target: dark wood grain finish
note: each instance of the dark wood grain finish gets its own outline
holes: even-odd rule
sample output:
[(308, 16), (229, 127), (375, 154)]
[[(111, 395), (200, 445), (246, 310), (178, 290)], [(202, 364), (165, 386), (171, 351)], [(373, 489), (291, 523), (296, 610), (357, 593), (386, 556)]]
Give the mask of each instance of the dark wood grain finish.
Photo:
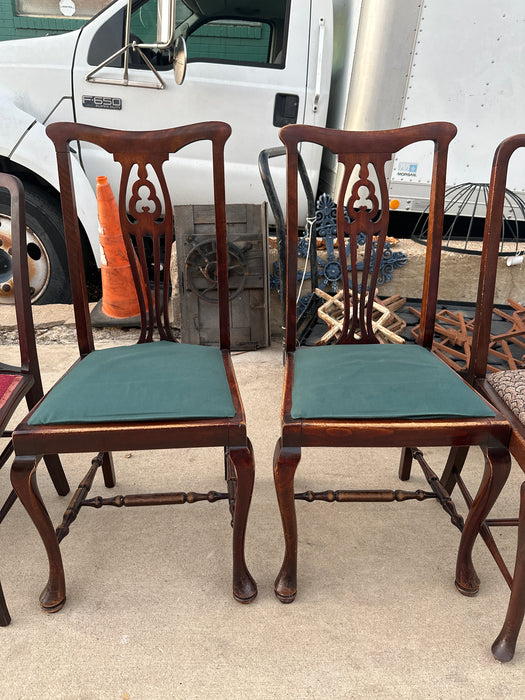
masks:
[[(68, 267), (78, 272), (72, 281), (75, 306), (79, 316), (76, 320), (81, 355), (94, 349), (87, 300), (79, 226), (74, 197), (69, 145), (71, 141), (86, 141), (105, 149), (122, 168), (118, 198), (121, 227), (139, 301), (141, 320), (141, 334), (139, 342), (152, 341), (156, 326), (160, 339), (174, 340), (169, 323), (169, 284), (161, 284), (169, 269), (173, 239), (173, 204), (163, 170), (163, 165), (169, 157), (191, 143), (205, 140), (211, 142), (213, 157), (214, 196), (216, 219), (217, 262), (220, 338), (221, 348), (229, 350), (229, 320), (227, 270), (227, 254), (223, 159), (224, 145), (231, 132), (229, 125), (221, 122), (209, 122), (155, 132), (133, 132), (133, 146), (130, 150), (129, 132), (95, 128), (88, 125), (58, 122), (49, 126), (47, 132), (56, 147), (64, 219), (71, 234), (68, 238)], [(153, 291), (143, 283), (149, 276), (145, 244), (146, 237), (152, 245), (153, 267)], [(164, 243), (164, 255), (160, 252)]]
[(285, 553), (282, 566), (275, 582), (275, 593), (281, 602), (290, 603), (294, 601), (297, 590), (297, 554), (298, 544), (297, 521), (294, 502), (294, 478), (301, 456), (301, 450), (297, 448), (291, 448), (283, 447), (280, 439), (276, 445), (274, 455), (274, 477), (284, 533), (285, 545)]
[(44, 543), (49, 562), (49, 573), (48, 580), (40, 596), (40, 603), (43, 609), (49, 612), (56, 612), (62, 608), (66, 599), (65, 580), (59, 544), (54, 532), (52, 523), (39, 491), (36, 479), (36, 471), (37, 461), (36, 457), (16, 456), (11, 469), (11, 482), (21, 502), (28, 512)]
[(480, 582), (472, 563), (472, 549), (469, 545), (469, 540), (465, 533), (470, 529), (474, 537), (479, 531), (486, 516), (490, 511), (506, 481), (511, 468), (510, 454), (506, 448), (485, 448), (484, 452), (485, 458), (485, 468), (481, 485), (468, 516), (458, 554), (456, 573), (456, 586), (463, 595), (474, 596), (478, 591)]
[[(375, 345), (378, 341), (372, 329), (372, 305), (378, 277), (378, 267), (386, 237), (388, 222), (388, 196), (385, 168), (396, 152), (414, 142), (433, 141), (434, 154), (431, 189), (428, 242), (423, 285), (421, 323), (417, 343), (430, 350), (433, 339), (437, 304), (448, 146), (457, 129), (450, 123), (430, 123), (382, 132), (347, 132), (291, 124), (279, 132), (287, 150), (287, 256), (286, 345), (281, 437), (277, 442), (274, 459), (274, 478), (284, 531), (285, 549), (283, 563), (275, 584), (275, 593), (282, 602), (293, 602), (297, 591), (297, 552), (298, 542), (295, 500), (354, 501), (398, 501), (437, 498), (453, 523), (462, 531), (456, 575), (457, 584), (465, 589), (474, 586), (477, 577), (472, 560), (472, 549), (484, 518), (500, 491), (508, 474), (509, 458), (507, 448), (510, 432), (508, 422), (499, 414), (485, 418), (385, 419), (361, 419), (293, 418), (291, 414), (295, 367), (298, 222), (298, 151), (303, 142), (318, 144), (335, 154), (342, 169), (340, 192), (335, 200), (338, 249), (342, 270), (351, 265), (350, 278), (342, 274), (344, 310), (343, 330), (337, 344)], [(431, 488), (430, 493), (393, 490), (329, 490), (318, 493), (307, 491), (294, 495), (294, 478), (303, 447), (401, 447), (400, 479), (408, 480), (413, 459), (418, 461)], [(426, 462), (417, 446), (481, 446), (486, 456), (485, 475), (473, 510), (464, 524), (442, 483)], [(361, 289), (361, 295), (349, 294), (351, 290)], [(357, 262), (363, 262), (359, 274)], [(373, 244), (377, 247), (374, 260)]]
[[(88, 142), (106, 150), (120, 167), (121, 175), (118, 188), (118, 205), (122, 233), (139, 303), (141, 326), (139, 345), (159, 341), (175, 342), (169, 319), (170, 262), (173, 239), (173, 192), (169, 189), (162, 169), (168, 158), (190, 144), (205, 141), (212, 152), (212, 167), (217, 265), (220, 353), (235, 412), (231, 418), (140, 420), (129, 422), (96, 422), (77, 424), (31, 425), (25, 420), (14, 433), (16, 457), (12, 472), (14, 486), (42, 537), (49, 558), (49, 580), (40, 601), (46, 611), (58, 610), (65, 601), (64, 572), (58, 543), (68, 532), (82, 507), (158, 505), (200, 501), (230, 500), (233, 517), (233, 595), (240, 602), (250, 602), (257, 595), (256, 585), (247, 568), (244, 556), (244, 538), (253, 485), (254, 471), (253, 451), (247, 438), (245, 416), (230, 356), (230, 339), (225, 206), (224, 147), (231, 130), (227, 123), (207, 122), (154, 132), (129, 132), (96, 128), (79, 124), (55, 123), (46, 130), (56, 148), (63, 214), (79, 351), (78, 363), (95, 350), (87, 300), (81, 239), (74, 195), (74, 183), (70, 141)], [(132, 494), (105, 498), (98, 496), (88, 497), (96, 471), (102, 469), (107, 488), (115, 485), (112, 451), (222, 446), (228, 454), (236, 485), (230, 494), (211, 491), (203, 495), (190, 492)], [(40, 456), (55, 452), (92, 452), (94, 447), (100, 451), (78, 488), (55, 534), (36, 485), (35, 468)]]
[[(491, 327), (505, 195), (505, 191), (510, 159), (517, 150), (525, 147), (525, 134), (519, 134), (503, 140), (494, 154), (489, 188), (475, 317), (470, 361), (467, 372), (467, 378), (480, 393), (489, 400), (506, 419), (511, 430), (509, 451), (525, 472), (525, 426), (487, 380), (489, 350), (491, 346)], [(474, 517), (481, 525), (486, 542), (505, 579), (511, 587), (510, 601), (504, 625), (492, 647), (493, 656), (499, 661), (506, 662), (513, 658), (518, 637), (525, 613), (525, 481), (520, 494), (521, 503), (518, 521), (513, 517), (495, 520), (484, 520), (479, 513), (486, 516), (487, 512), (482, 500), (474, 500), (470, 510)], [(498, 525), (512, 525), (518, 522), (518, 539), (514, 577), (510, 574), (490, 532), (490, 527)], [(468, 503), (473, 501), (461, 478), (461, 471), (468, 452), (468, 448), (452, 448), (442, 478), (451, 492), (457, 482)], [(466, 590), (459, 589), (468, 595), (478, 587), (475, 579)]]
[[(414, 142), (427, 140), (435, 143), (429, 214), (429, 221), (423, 297), (423, 312), (420, 329), (420, 343), (426, 347), (431, 347), (433, 336), (438, 288), (442, 230), (443, 225), (445, 181), (448, 147), (456, 132), (455, 125), (442, 122), (379, 132), (350, 132), (327, 129), (321, 127), (290, 125), (280, 130), (281, 138), (287, 149), (287, 289), (297, 289), (298, 178), (298, 149), (301, 142), (317, 143), (335, 154), (343, 168), (343, 177), (337, 202), (337, 240), (343, 269), (347, 261), (345, 251), (345, 234), (349, 236), (352, 267), (352, 288), (357, 289), (360, 283), (369, 288), (368, 296), (358, 299), (356, 294), (350, 307), (347, 276), (342, 275), (345, 309), (345, 322), (339, 343), (377, 342), (371, 327), (372, 304), (388, 225), (388, 194), (384, 164), (392, 158), (392, 154)], [(357, 234), (365, 234), (365, 262), (370, 262), (373, 236), (377, 236), (377, 248), (376, 265), (370, 274), (365, 264), (363, 280), (357, 277)], [(290, 320), (286, 328), (286, 350), (294, 352), (296, 344), (296, 324)], [(296, 297), (287, 293), (287, 318), (295, 319)], [(372, 178), (372, 174), (379, 180), (380, 204)], [(354, 182), (350, 181), (355, 169), (359, 170), (358, 179)], [(350, 196), (346, 199), (348, 185), (352, 182)], [(355, 312), (349, 321), (350, 308)], [(366, 189), (366, 194), (358, 192), (362, 188)], [(344, 206), (350, 221), (346, 221)]]
[[(29, 410), (42, 398), (43, 394), (32, 316), (29, 283), (23, 185), (17, 178), (0, 172), (0, 187), (8, 191), (11, 201), (12, 258), (15, 306), (20, 354), (20, 365), (15, 367), (0, 362), (0, 378), (7, 388), (0, 396), (0, 436), (9, 439), (0, 456), (0, 469), (6, 464), (13, 454), (13, 443), (11, 437), (11, 431), (7, 429), (8, 423), (18, 405), (25, 398)], [(57, 492), (61, 495), (66, 495), (70, 489), (60, 461), (56, 454), (47, 454), (45, 460), (46, 466)], [(11, 620), (2, 590), (0, 585), (0, 626), (7, 626)], [(16, 494), (13, 489), (8, 495), (0, 510), (1, 523), (16, 500)]]

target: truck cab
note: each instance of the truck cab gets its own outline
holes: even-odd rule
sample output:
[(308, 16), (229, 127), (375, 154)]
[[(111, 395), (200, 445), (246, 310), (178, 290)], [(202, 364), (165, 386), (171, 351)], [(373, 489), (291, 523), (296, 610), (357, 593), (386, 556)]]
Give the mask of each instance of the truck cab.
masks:
[[(265, 198), (257, 167), (260, 150), (279, 145), (278, 128), (292, 122), (326, 124), (332, 53), (332, 0), (176, 0), (115, 0), (79, 30), (58, 36), (4, 42), (0, 43), (0, 88), (5, 116), (0, 128), (0, 169), (20, 176), (26, 186), (28, 227), (34, 273), (31, 284), (35, 303), (67, 302), (70, 298), (64, 242), (61, 227), (55, 157), (44, 127), (55, 121), (74, 121), (112, 129), (151, 130), (210, 120), (226, 121), (233, 127), (226, 151), (226, 196), (229, 203), (261, 203)], [(78, 205), (86, 249), (93, 265), (98, 264), (98, 233), (94, 187), (97, 175), (108, 170), (106, 153), (81, 144), (76, 154), (82, 195)], [(196, 143), (186, 155), (170, 161), (168, 173), (178, 204), (207, 204), (213, 195), (201, 185), (209, 157), (202, 146)], [(185, 40), (187, 63), (183, 84), (176, 84), (177, 53)], [(314, 150), (302, 153), (315, 183), (322, 155)], [(274, 176), (279, 187), (284, 185), (284, 162), (276, 165)], [(8, 203), (0, 201), (0, 216), (8, 222)], [(6, 289), (0, 301), (10, 302), (9, 280), (2, 280)]]

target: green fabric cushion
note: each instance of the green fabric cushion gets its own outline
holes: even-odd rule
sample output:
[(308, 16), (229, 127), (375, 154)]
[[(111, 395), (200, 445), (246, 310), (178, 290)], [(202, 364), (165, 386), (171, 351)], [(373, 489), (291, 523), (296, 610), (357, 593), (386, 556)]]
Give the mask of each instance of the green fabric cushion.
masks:
[(29, 424), (97, 423), (119, 421), (129, 422), (145, 420), (233, 417), (235, 412), (220, 349), (160, 341), (156, 342), (98, 350), (89, 354), (64, 377), (49, 393), (29, 420)]
[(295, 353), (295, 366), (291, 418), (408, 418), (473, 417), (493, 416), (494, 412), (486, 404), (455, 372), (427, 350), (417, 345), (337, 345), (314, 348), (299, 348)]

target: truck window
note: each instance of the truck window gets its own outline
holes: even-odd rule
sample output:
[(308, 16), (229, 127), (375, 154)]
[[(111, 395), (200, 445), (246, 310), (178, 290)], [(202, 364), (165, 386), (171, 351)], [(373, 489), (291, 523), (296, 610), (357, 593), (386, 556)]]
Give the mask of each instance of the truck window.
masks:
[[(89, 65), (97, 66), (124, 46), (125, 23), (126, 17), (125, 6), (100, 28), (94, 37), (89, 49), (87, 59)], [(156, 42), (157, 22), (157, 0), (134, 0), (130, 25), (131, 40), (141, 43), (152, 44)], [(166, 69), (171, 68), (168, 52), (145, 50), (150, 61), (159, 69)], [(177, 0), (176, 9), (177, 26), (192, 14), (181, 0)], [(131, 64), (136, 68), (147, 70), (147, 66), (139, 60), (134, 61), (133, 51), (131, 57)], [(114, 67), (122, 67), (124, 60), (120, 57), (110, 65)]]
[[(157, 8), (158, 0), (134, 0), (130, 26), (132, 38), (139, 38), (142, 43), (155, 43), (157, 35)], [(176, 5), (176, 21), (177, 27), (191, 16), (191, 11), (183, 4), (182, 0), (177, 0)]]
[[(270, 5), (272, 10), (267, 10), (267, 2), (262, 0), (247, 4), (252, 12), (254, 4), (260, 4), (262, 17), (256, 21), (247, 18), (244, 10), (235, 3), (211, 0), (206, 3), (205, 14), (201, 9), (201, 4), (190, 0), (176, 0), (176, 19), (178, 29), (186, 38), (189, 61), (200, 61), (263, 65), (279, 68), (284, 66), (284, 59), (288, 13), (290, 0), (274, 0)], [(93, 39), (88, 54), (88, 65), (97, 66), (123, 46), (125, 26), (125, 13), (124, 8), (101, 27)], [(130, 28), (131, 38), (139, 43), (156, 43), (157, 0), (136, 0), (133, 5)], [(159, 69), (171, 68), (168, 51), (145, 50), (149, 59)], [(147, 70), (147, 66), (140, 60), (135, 61), (132, 51), (130, 57), (133, 68)], [(122, 58), (111, 65), (122, 66)]]
[(200, 26), (186, 38), (188, 57), (188, 61), (206, 61), (236, 63), (254, 63), (258, 64), (271, 63), (272, 35), (272, 28), (270, 24), (265, 22), (255, 22), (236, 20), (216, 20)]

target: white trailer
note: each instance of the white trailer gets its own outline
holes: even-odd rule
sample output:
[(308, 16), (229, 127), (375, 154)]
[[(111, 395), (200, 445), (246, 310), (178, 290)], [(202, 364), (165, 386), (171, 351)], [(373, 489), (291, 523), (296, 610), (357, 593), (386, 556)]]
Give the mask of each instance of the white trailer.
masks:
[[(488, 184), (493, 154), (500, 141), (507, 136), (525, 131), (525, 92), (523, 88), (525, 69), (525, 4), (519, 1), (500, 3), (489, 0), (442, 0), (435, 2), (416, 0), (335, 0), (334, 69), (328, 123), (330, 127), (359, 130), (385, 129), (436, 120), (452, 121), (458, 128), (458, 135), (452, 142), (449, 153), (447, 186), (468, 182)], [(395, 158), (391, 174), (391, 193), (400, 203), (399, 211), (423, 211), (428, 204), (431, 160), (423, 145), (406, 150)], [(508, 188), (525, 197), (525, 168), (517, 162), (510, 166)]]

